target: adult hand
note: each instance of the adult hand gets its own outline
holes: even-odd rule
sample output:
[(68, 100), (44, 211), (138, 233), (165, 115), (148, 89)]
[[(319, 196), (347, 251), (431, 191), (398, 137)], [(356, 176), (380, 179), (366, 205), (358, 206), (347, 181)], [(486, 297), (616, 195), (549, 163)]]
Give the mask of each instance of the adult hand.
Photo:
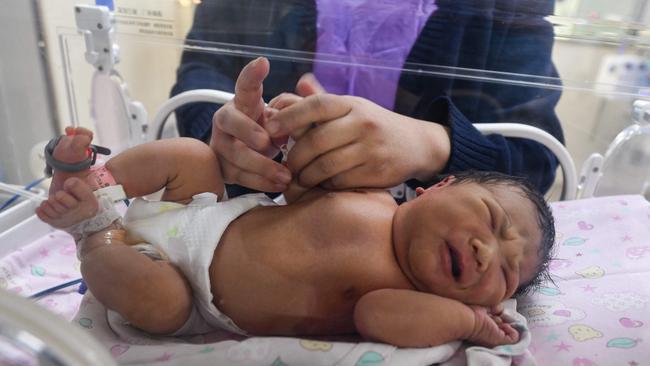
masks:
[[(275, 113), (264, 125), (271, 137), (290, 135), (297, 141), (288, 157), (288, 168), (296, 175), (299, 185), (306, 187), (320, 185), (332, 189), (340, 189), (360, 187), (376, 187), (387, 188), (413, 178), (425, 181), (431, 180), (447, 163), (450, 151), (450, 143), (448, 130), (439, 124), (418, 120), (389, 111), (363, 98), (325, 94), (314, 94), (298, 100), (292, 95), (283, 95), (274, 100), (275, 105), (289, 105)], [(292, 98), (285, 103), (282, 98)]]
[(473, 343), (483, 346), (492, 348), (499, 345), (512, 344), (516, 343), (519, 339), (519, 332), (504, 320), (503, 315), (503, 307), (496, 306), (489, 309), (485, 307), (473, 305), (469, 307), (473, 310), (475, 317), (475, 323), (473, 331), (468, 340)]
[(213, 116), (213, 127), (210, 145), (219, 159), (220, 167), (225, 183), (237, 184), (261, 191), (274, 192), (283, 191), (291, 180), (291, 172), (286, 168), (272, 159), (279, 151), (263, 127), (266, 120), (272, 111), (266, 110), (262, 96), (263, 88), (262, 83), (267, 76), (270, 68), (268, 60), (264, 58), (259, 58), (244, 66), (236, 82), (234, 99), (220, 108)]

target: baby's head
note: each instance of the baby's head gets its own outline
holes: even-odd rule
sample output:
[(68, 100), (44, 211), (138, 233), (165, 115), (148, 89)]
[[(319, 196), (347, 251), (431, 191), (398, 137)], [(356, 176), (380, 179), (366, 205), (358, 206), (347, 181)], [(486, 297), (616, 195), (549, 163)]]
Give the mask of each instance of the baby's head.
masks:
[(492, 172), (469, 171), (455, 174), (427, 189), (417, 189), (418, 197), (400, 206), (397, 211), (393, 223), (393, 238), (396, 256), (403, 271), (418, 290), (456, 299), (468, 304), (493, 305), (514, 295), (524, 293), (547, 277), (547, 268), (555, 238), (554, 221), (550, 210), (543, 197), (525, 179)]

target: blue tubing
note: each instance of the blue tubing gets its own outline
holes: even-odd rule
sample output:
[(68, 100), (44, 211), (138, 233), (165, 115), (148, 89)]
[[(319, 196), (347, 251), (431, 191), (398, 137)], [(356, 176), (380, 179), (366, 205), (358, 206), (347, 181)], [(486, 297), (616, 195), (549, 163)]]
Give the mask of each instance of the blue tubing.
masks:
[(29, 298), (34, 299), (36, 299), (50, 294), (62, 289), (81, 283), (84, 288), (85, 286), (83, 283), (81, 278), (75, 280), (64, 283), (47, 289), (39, 292), (30, 296), (29, 297)]

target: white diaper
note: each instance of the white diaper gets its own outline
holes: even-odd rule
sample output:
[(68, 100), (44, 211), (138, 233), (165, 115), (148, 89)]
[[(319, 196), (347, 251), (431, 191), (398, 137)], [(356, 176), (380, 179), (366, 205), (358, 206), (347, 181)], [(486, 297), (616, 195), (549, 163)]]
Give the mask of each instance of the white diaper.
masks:
[(201, 193), (193, 197), (193, 201), (186, 205), (170, 202), (148, 201), (139, 197), (132, 202), (124, 218), (124, 225), (130, 235), (152, 245), (161, 252), (163, 258), (168, 260), (179, 268), (192, 286), (195, 307), (185, 325), (173, 335), (204, 333), (209, 330), (206, 323), (213, 328), (219, 328), (242, 334), (246, 334), (230, 318), (223, 314), (214, 306), (209, 275), (208, 271), (216, 248), (222, 235), (230, 223), (245, 212), (259, 205), (267, 206), (276, 204), (264, 194), (250, 194), (217, 203), (217, 195), (210, 193)]

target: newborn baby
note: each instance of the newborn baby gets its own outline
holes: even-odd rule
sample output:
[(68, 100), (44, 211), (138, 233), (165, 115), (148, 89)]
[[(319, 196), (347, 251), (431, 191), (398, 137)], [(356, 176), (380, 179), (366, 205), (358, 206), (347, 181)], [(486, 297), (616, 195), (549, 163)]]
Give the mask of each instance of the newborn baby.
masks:
[[(94, 296), (108, 308), (117, 312), (135, 327), (154, 334), (182, 335), (206, 332), (217, 327), (248, 335), (333, 335), (357, 333), (370, 340), (383, 342), (402, 347), (426, 347), (463, 339), (486, 347), (517, 342), (519, 333), (501, 318), (500, 302), (538, 283), (544, 273), (554, 239), (553, 219), (544, 199), (522, 180), (496, 173), (470, 172), (449, 176), (429, 189), (417, 188), (417, 198), (398, 206), (387, 191), (375, 189), (332, 191), (316, 188), (308, 190), (287, 205), (278, 205), (261, 193), (226, 200), (218, 162), (213, 150), (198, 140), (181, 138), (162, 140), (139, 145), (112, 158), (103, 167), (90, 169), (78, 163), (87, 161), (93, 133), (82, 128), (69, 128), (51, 149), (54, 174), (49, 197), (37, 210), (37, 216), (52, 226), (68, 230), (77, 242), (83, 277)], [(141, 197), (164, 189), (161, 202), (135, 198), (123, 219), (118, 216), (106, 196), (98, 200), (92, 189), (120, 184), (128, 197)]]

